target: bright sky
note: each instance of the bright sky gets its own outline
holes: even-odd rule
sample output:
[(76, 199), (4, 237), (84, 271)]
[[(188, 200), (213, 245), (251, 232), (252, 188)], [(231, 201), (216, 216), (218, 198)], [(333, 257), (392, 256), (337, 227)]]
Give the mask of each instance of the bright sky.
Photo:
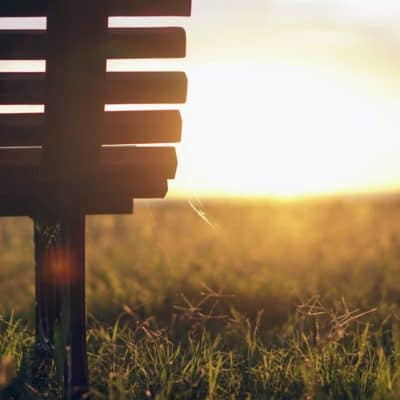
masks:
[[(178, 146), (179, 164), (177, 179), (171, 183), (170, 197), (181, 196), (187, 198), (209, 196), (288, 196), (400, 190), (400, 39), (400, 3), (395, 0), (193, 0), (193, 13), (190, 19), (160, 19), (156, 25), (184, 25), (188, 32), (188, 57), (185, 61), (161, 63), (162, 68), (185, 68), (189, 77), (189, 96), (187, 105), (183, 107), (184, 124), (183, 143)], [(111, 64), (112, 68), (148, 68), (148, 64)], [(154, 25), (154, 20), (147, 20), (141, 23)]]
[(400, 15), (400, 2), (391, 0), (245, 0), (194, 0), (192, 18), (188, 25), (190, 96), (184, 112), (184, 141), (180, 148), (180, 167), (177, 180), (172, 184), (173, 194), (201, 196), (207, 195), (284, 196), (396, 190), (400, 188), (400, 31), (398, 23)]

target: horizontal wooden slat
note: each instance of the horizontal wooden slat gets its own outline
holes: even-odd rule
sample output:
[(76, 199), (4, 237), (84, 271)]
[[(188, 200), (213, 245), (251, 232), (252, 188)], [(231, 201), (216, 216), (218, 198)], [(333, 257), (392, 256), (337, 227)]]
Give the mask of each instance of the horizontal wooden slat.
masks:
[(126, 176), (115, 177), (111, 175), (103, 176), (99, 174), (92, 181), (85, 183), (79, 182), (58, 186), (38, 180), (31, 184), (20, 182), (3, 181), (0, 190), (0, 216), (15, 216), (32, 215), (44, 210), (54, 213), (64, 212), (79, 209), (86, 214), (127, 213), (132, 212), (132, 199), (153, 198), (164, 198), (169, 187), (166, 179), (155, 175), (150, 179), (144, 179), (139, 176)]
[(48, 4), (50, 0), (0, 0), (0, 17), (27, 17), (46, 16)]
[[(109, 30), (109, 34), (103, 45), (103, 53), (105, 58), (181, 58), (186, 56), (186, 34), (184, 29), (172, 27), (173, 28), (151, 28), (113, 29)], [(0, 30), (0, 59), (46, 59), (48, 52), (47, 50), (48, 42), (47, 32), (42, 30)]]
[(42, 104), (46, 102), (45, 94), (46, 88), (45, 74), (39, 73), (0, 73), (0, 104)]
[(18, 31), (0, 30), (0, 59), (11, 59), (15, 60), (24, 59), (28, 60), (43, 59), (47, 58), (47, 44), (48, 44), (46, 31), (34, 30), (28, 30), (30, 31), (22, 30)]
[(99, 165), (95, 166), (93, 170), (84, 170), (81, 166), (77, 166), (76, 169), (67, 169), (55, 172), (54, 170), (41, 168), (42, 154), (42, 149), (38, 148), (0, 148), (0, 177), (7, 177), (13, 181), (21, 181), (33, 179), (30, 175), (39, 177), (43, 180), (74, 180), (85, 179), (93, 173), (100, 171), (102, 175), (110, 173), (111, 174), (117, 173), (114, 177), (121, 175), (127, 174), (133, 177), (137, 174), (142, 177), (146, 174), (151, 174), (155, 173), (167, 179), (174, 178), (177, 166), (177, 160), (175, 148), (171, 147), (135, 147), (119, 146), (117, 147), (105, 147), (101, 148), (100, 159)]
[(9, 128), (15, 128), (17, 129), (22, 128), (43, 127), (45, 119), (45, 114), (41, 113), (35, 113), (21, 114), (17, 113), (13, 114), (4, 114), (0, 113), (0, 135), (3, 130), (7, 130)]
[(44, 134), (45, 114), (35, 113), (33, 114), (0, 114), (0, 146), (41, 146), (44, 142)]
[(62, 197), (57, 195), (57, 205), (54, 199), (54, 193), (43, 193), (41, 194), (37, 192), (33, 194), (8, 196), (0, 196), (0, 217), (31, 216), (43, 213), (57, 215), (71, 213), (78, 210), (86, 215), (113, 214), (129, 214), (133, 212), (133, 202), (132, 197), (128, 196), (123, 197), (112, 195), (93, 195), (89, 197), (71, 199), (67, 193), (62, 193)]
[[(131, 214), (133, 211), (133, 199), (130, 197), (123, 197), (112, 195), (107, 195), (87, 197), (80, 205), (81, 205), (83, 213), (88, 215), (111, 214)], [(50, 205), (50, 209), (53, 207)]]
[(102, 148), (101, 164), (95, 168), (83, 170), (78, 165), (75, 169), (55, 172), (49, 168), (40, 167), (42, 149), (0, 149), (0, 216), (11, 215), (31, 215), (42, 210), (48, 210), (55, 213), (79, 207), (85, 214), (114, 213), (124, 213), (131, 212), (131, 198), (162, 198), (166, 195), (168, 187), (167, 178), (174, 174), (176, 167), (176, 156), (173, 148)]
[(132, 170), (150, 170), (161, 171), (166, 178), (174, 178), (175, 176), (177, 165), (177, 161), (176, 152), (174, 147), (124, 147), (106, 147), (102, 149), (100, 160), (102, 165), (107, 168), (114, 167), (131, 168)]
[[(167, 191), (167, 180), (162, 174), (153, 171), (141, 173), (138, 171), (122, 171), (118, 174), (112, 169), (104, 171), (100, 170), (93, 174), (87, 183), (84, 176), (80, 182), (80, 192), (86, 196), (84, 197), (105, 196), (112, 194), (117, 197), (121, 196), (133, 198), (161, 198), (165, 196)], [(72, 184), (71, 186), (76, 193), (76, 185)], [(66, 191), (70, 190), (67, 186)], [(61, 191), (65, 189), (60, 188)]]
[(113, 29), (109, 30), (109, 34), (106, 42), (105, 54), (107, 58), (176, 58), (185, 57), (186, 53), (186, 34), (184, 29), (180, 28), (134, 28), (132, 29)]
[(36, 128), (27, 127), (23, 127), (18, 129), (14, 128), (7, 129), (5, 132), (1, 131), (0, 134), (0, 146), (40, 146), (43, 142), (43, 134), (41, 130)]
[(0, 217), (17, 217), (28, 216), (32, 215), (33, 200), (28, 196), (2, 195), (4, 196), (0, 196)]
[[(105, 104), (137, 104), (176, 103), (185, 103), (187, 94), (187, 80), (186, 75), (182, 72), (126, 72), (122, 73), (109, 73), (108, 78), (105, 84)], [(20, 74), (18, 73), (8, 74), (0, 73), (0, 104), (42, 104), (46, 102), (45, 89), (45, 74), (33, 73), (28, 73)]]
[(182, 120), (179, 111), (173, 110), (158, 110), (156, 111), (132, 111), (106, 112), (104, 118), (104, 125), (103, 136), (101, 140), (102, 144), (138, 144), (161, 143), (175, 143), (181, 141)]
[(191, 12), (191, 0), (109, 0), (109, 10), (108, 14), (111, 16), (190, 16)]
[[(110, 16), (190, 16), (191, 12), (191, 0), (108, 0), (109, 4), (108, 8)], [(49, 0), (2, 0), (0, 4), (0, 17), (18, 17), (41, 16), (46, 16), (48, 7)]]
[(37, 148), (18, 149), (8, 148), (0, 148), (0, 174), (5, 171), (13, 169), (15, 167), (19, 167), (24, 168), (28, 167), (31, 169), (37, 168), (40, 165), (42, 153), (42, 150)]
[(107, 73), (108, 77), (106, 84), (105, 99), (105, 104), (146, 104), (169, 103), (185, 103), (187, 95), (187, 79), (185, 73), (181, 72), (128, 72), (118, 73)]
[[(104, 128), (101, 132), (100, 142), (107, 145), (124, 144), (178, 143), (181, 139), (182, 121), (179, 110), (155, 110), (153, 111), (132, 111), (106, 112), (104, 115)], [(45, 114), (0, 114), (0, 146), (42, 146), (45, 142)]]
[[(101, 194), (113, 193), (117, 197), (139, 195), (142, 187), (164, 187), (163, 182), (168, 181), (162, 172), (158, 172), (154, 170), (144, 172), (139, 169), (134, 170), (109, 168), (98, 168), (90, 171), (74, 170), (70, 172), (74, 175), (63, 175), (53, 174), (38, 168), (15, 167), (0, 171), (1, 184), (0, 189), (0, 196), (19, 196), (46, 193), (50, 194), (59, 192), (90, 196), (92, 193)], [(4, 172), (8, 173), (7, 177)], [(154, 181), (154, 185), (150, 184)]]

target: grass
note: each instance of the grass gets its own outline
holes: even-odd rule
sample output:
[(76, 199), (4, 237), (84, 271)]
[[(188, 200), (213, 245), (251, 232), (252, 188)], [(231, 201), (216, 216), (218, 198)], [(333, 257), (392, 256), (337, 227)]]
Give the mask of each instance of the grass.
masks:
[[(205, 204), (198, 214), (187, 203), (140, 203), (133, 217), (97, 217), (88, 219), (88, 302), (89, 320), (88, 343), (93, 398), (105, 399), (400, 399), (400, 208), (396, 203), (363, 201), (351, 202), (300, 203), (296, 204), (233, 202)], [(34, 281), (31, 225), (26, 219), (5, 219), (0, 222), (0, 341), (0, 398), (29, 399), (58, 398), (55, 379), (35, 379), (32, 375), (33, 317)]]

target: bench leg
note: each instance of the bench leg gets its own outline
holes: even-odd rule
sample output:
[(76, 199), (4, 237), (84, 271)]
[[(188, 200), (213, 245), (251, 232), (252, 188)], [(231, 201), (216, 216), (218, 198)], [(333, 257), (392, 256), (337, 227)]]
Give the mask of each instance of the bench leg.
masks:
[(64, 381), (64, 398), (68, 400), (87, 398), (88, 386), (88, 371), (86, 349), (85, 279), (85, 219), (84, 215), (77, 214), (60, 218), (34, 218), (35, 236), (36, 287), (36, 350), (39, 355), (54, 357), (56, 362), (59, 379)]
[(57, 222), (42, 218), (34, 218), (35, 273), (36, 300), (35, 305), (36, 329), (36, 336), (35, 355), (33, 365), (33, 374), (35, 378), (35, 383), (40, 387), (45, 386), (49, 375), (54, 354), (54, 328), (58, 307), (58, 300), (57, 289), (53, 286), (48, 278), (49, 274), (48, 268), (44, 266), (44, 257), (48, 249), (55, 247), (60, 238), (59, 225)]

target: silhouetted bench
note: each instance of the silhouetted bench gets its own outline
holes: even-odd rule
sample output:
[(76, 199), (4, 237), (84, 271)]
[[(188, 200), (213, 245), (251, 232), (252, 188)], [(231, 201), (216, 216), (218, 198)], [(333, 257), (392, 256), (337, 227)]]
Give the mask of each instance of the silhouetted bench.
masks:
[[(46, 71), (38, 73), (0, 73), (0, 105), (44, 105), (44, 113), (0, 114), (0, 216), (31, 216), (35, 223), (35, 246), (37, 298), (37, 347), (48, 347), (47, 351), (54, 351), (54, 326), (61, 321), (68, 321), (68, 336), (65, 345), (71, 349), (71, 364), (65, 370), (65, 382), (72, 381), (72, 386), (65, 386), (65, 397), (80, 398), (88, 387), (85, 341), (84, 267), (85, 263), (84, 240), (85, 214), (132, 213), (134, 198), (163, 198), (167, 191), (167, 181), (175, 176), (177, 161), (174, 147), (141, 145), (180, 142), (182, 123), (178, 110), (124, 111), (105, 112), (105, 104), (173, 104), (186, 102), (187, 80), (184, 72), (106, 72), (106, 59), (179, 58), (186, 55), (186, 34), (182, 28), (108, 28), (108, 16), (190, 16), (191, 0), (1, 0), (0, 17), (47, 17), (47, 30), (0, 30), (0, 60), (46, 60)], [(66, 318), (62, 305), (65, 288), (69, 291), (70, 315)], [(61, 259), (66, 273), (60, 275), (55, 265)]]

